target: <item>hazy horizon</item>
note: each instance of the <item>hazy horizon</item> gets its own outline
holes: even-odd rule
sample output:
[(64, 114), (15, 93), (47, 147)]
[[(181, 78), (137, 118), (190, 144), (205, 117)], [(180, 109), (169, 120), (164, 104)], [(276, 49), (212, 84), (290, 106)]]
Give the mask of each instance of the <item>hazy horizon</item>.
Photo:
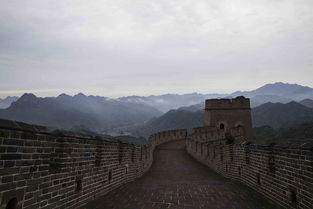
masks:
[[(9, 96), (17, 96), (19, 97), (23, 95), (24, 94), (33, 94), (37, 97), (56, 97), (62, 94), (65, 94), (70, 96), (74, 96), (81, 93), (87, 96), (96, 96), (107, 97), (113, 99), (130, 96), (140, 96), (144, 97), (151, 96), (157, 96), (169, 94), (177, 95), (196, 94), (231, 94), (237, 91), (249, 91), (254, 90), (263, 86), (267, 84), (264, 84), (264, 85), (257, 87), (254, 89), (246, 89), (248, 90), (237, 89), (237, 90), (225, 93), (215, 92), (187, 92), (181, 93), (169, 92), (162, 94), (151, 94), (141, 95), (137, 94), (129, 95), (124, 95), (113, 97), (108, 96), (106, 95), (88, 94), (82, 91), (80, 93), (79, 91), (72, 93), (60, 92), (55, 94), (47, 95), (43, 95), (39, 92), (33, 91), (25, 91), (21, 90), (21, 92), (22, 93), (13, 95), (14, 94), (9, 94), (6, 96), (1, 96), (1, 93), (0, 95), (0, 99), (3, 99)], [(283, 83), (285, 84), (294, 84), (304, 86), (300, 84), (292, 83)], [(309, 86), (305, 86), (305, 87), (313, 88), (313, 87)], [(277, 83), (282, 83), (284, 82), (274, 82)], [(273, 83), (268, 83), (271, 84), (275, 84)], [(13, 92), (9, 92), (7, 93), (11, 93)]]
[(81, 0), (47, 1), (36, 0), (22, 1), (12, 0), (8, 1), (0, 0), (0, 98), (15, 95), (20, 95), (26, 92), (33, 93), (39, 96), (56, 96), (62, 93), (72, 95), (81, 92), (87, 95), (97, 95), (115, 98), (123, 96), (136, 95), (145, 96), (171, 93), (182, 94), (193, 92), (202, 93), (229, 93), (239, 90), (253, 90), (265, 84), (274, 82), (295, 83), (306, 86), (313, 86), (313, 26), (313, 1), (308, 0), (252, 1), (247, 0), (208, 2), (204, 0), (163, 1), (103, 1), (97, 0), (87, 3)]

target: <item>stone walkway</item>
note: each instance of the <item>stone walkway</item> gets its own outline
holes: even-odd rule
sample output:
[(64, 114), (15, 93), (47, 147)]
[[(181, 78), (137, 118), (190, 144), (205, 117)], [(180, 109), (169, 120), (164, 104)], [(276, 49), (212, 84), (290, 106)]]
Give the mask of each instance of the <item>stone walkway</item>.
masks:
[(139, 179), (133, 182), (127, 184), (88, 204), (85, 209), (160, 209), (166, 208), (189, 209), (252, 209), (272, 209), (277, 208), (257, 193), (249, 188), (243, 185), (220, 176), (201, 164), (191, 158), (184, 149), (184, 141), (177, 141), (164, 144), (158, 147), (154, 153), (154, 162), (149, 172)]

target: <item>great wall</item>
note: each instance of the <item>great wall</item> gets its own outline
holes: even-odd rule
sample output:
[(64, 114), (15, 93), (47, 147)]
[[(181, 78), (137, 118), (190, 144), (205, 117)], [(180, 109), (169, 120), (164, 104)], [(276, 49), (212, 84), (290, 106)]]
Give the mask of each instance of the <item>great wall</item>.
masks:
[(195, 128), (192, 134), (187, 135), (187, 130), (172, 130), (160, 132), (150, 136), (147, 145), (142, 146), (124, 143), (99, 137), (92, 137), (64, 131), (49, 132), (45, 127), (31, 125), (12, 121), (0, 120), (0, 209), (32, 209), (83, 208), (91, 202), (143, 176), (150, 168), (153, 163), (154, 150), (160, 145), (174, 143), (178, 140), (183, 142), (184, 148), (193, 158), (223, 176), (248, 186), (281, 208), (291, 208), (308, 209), (313, 208), (313, 143), (279, 144), (254, 144), (246, 141), (252, 136), (252, 132), (249, 100), (241, 96), (234, 99), (219, 99), (206, 101), (206, 114), (204, 127)]

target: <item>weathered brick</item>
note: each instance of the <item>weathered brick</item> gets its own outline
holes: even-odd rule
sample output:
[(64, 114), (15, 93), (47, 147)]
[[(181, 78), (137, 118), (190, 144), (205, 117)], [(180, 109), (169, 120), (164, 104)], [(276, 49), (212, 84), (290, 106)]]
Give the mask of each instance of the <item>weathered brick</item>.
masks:
[(16, 184), (15, 184), (11, 182), (12, 183), (4, 183), (0, 184), (0, 191), (6, 191), (11, 190), (16, 188)]
[(4, 168), (8, 168), (16, 166), (15, 165), (15, 161), (4, 161)]
[(13, 182), (13, 176), (3, 176), (2, 179), (2, 183), (8, 183)]
[(24, 145), (24, 141), (19, 139), (4, 139), (3, 142), (4, 145), (10, 145), (23, 146)]
[(0, 155), (0, 160), (17, 160), (22, 158), (22, 155), (20, 154), (13, 154), (9, 153), (5, 153)]
[(6, 175), (15, 174), (19, 173), (20, 169), (18, 168), (3, 168), (5, 169), (0, 169), (0, 176)]

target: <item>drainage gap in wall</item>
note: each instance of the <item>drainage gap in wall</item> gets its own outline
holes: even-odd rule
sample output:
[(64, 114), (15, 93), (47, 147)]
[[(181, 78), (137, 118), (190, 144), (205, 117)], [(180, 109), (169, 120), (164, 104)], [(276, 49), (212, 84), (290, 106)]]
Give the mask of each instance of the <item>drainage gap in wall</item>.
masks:
[(79, 179), (76, 181), (76, 191), (78, 192), (82, 190), (82, 181), (83, 180)]
[(290, 197), (288, 198), (290, 198), (290, 202), (292, 206), (296, 206), (298, 202), (297, 198), (297, 194), (295, 189), (290, 189), (289, 192)]
[(109, 170), (108, 176), (108, 180), (111, 181), (112, 179), (112, 170)]
[(241, 173), (241, 169), (242, 168), (238, 167), (238, 174), (240, 177)]
[(226, 172), (228, 172), (228, 165), (224, 166), (226, 167)]
[(246, 147), (245, 154), (245, 160), (247, 165), (251, 164), (250, 163), (250, 150), (247, 148)]
[(257, 173), (257, 184), (260, 185), (261, 185), (261, 177), (259, 173)]
[(12, 198), (12, 200), (11, 198), (7, 204), (5, 209), (17, 209), (18, 203), (18, 202), (17, 198)]

